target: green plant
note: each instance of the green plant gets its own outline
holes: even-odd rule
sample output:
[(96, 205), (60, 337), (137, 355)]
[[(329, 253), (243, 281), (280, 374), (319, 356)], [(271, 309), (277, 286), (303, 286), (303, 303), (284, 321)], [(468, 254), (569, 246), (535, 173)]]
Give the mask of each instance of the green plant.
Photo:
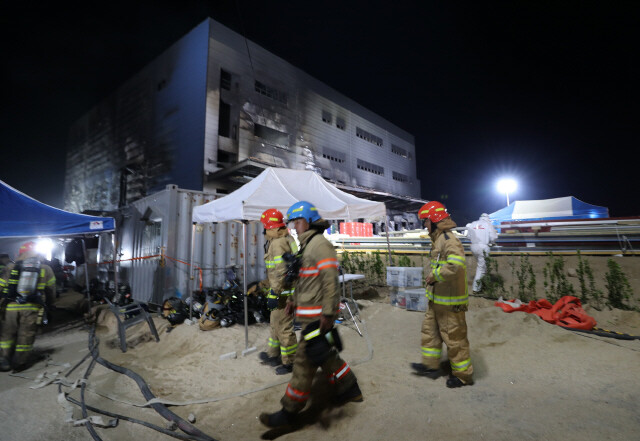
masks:
[(557, 302), (561, 297), (574, 294), (574, 289), (570, 282), (567, 279), (564, 267), (564, 259), (560, 256), (556, 257), (550, 252), (547, 253), (549, 259), (543, 270), (546, 298), (552, 303)]
[(510, 286), (509, 285), (509, 290), (511, 298), (515, 298), (516, 296), (514, 286), (515, 280), (516, 282), (515, 255), (511, 253), (511, 258), (509, 261), (509, 265), (511, 269), (511, 278), (512, 282)]
[(612, 259), (608, 259), (607, 264), (608, 270), (605, 276), (606, 280), (606, 286), (608, 293), (608, 304), (612, 307), (623, 309), (633, 309), (624, 303), (631, 298), (633, 292), (628, 280), (621, 268), (619, 264)]
[(378, 251), (371, 254), (363, 252), (350, 252), (344, 251), (341, 255), (341, 265), (344, 273), (357, 273), (365, 275), (366, 278), (370, 284), (376, 284), (381, 285), (385, 284), (386, 278), (386, 267)]
[(481, 277), (482, 290), (486, 297), (497, 299), (503, 293), (505, 293), (504, 282), (504, 278), (498, 273), (498, 265), (497, 260), (486, 255), (485, 259), (486, 267), (486, 273)]
[(515, 269), (515, 274), (518, 285), (518, 298), (523, 302), (528, 302), (536, 298), (536, 292), (535, 288), (536, 282), (536, 278), (533, 271), (533, 267), (529, 259), (528, 255), (521, 255), (519, 268)]
[(401, 267), (411, 267), (414, 265), (413, 264), (409, 258), (408, 256), (403, 255), (399, 257), (398, 262), (398, 266)]
[(380, 284), (384, 284), (386, 277), (386, 268), (378, 250), (373, 253), (373, 261), (370, 268), (376, 280)]

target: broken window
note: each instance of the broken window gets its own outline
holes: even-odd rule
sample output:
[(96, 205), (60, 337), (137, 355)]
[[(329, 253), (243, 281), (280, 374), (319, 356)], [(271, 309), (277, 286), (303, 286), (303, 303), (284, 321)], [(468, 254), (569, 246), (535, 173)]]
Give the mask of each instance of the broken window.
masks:
[(220, 87), (221, 89), (230, 90), (231, 83), (232, 77), (230, 73), (226, 71), (221, 69), (220, 80)]
[(255, 83), (255, 91), (261, 94), (286, 105), (287, 103), (287, 96), (285, 92), (276, 89), (272, 87), (266, 85), (256, 80)]
[(344, 119), (340, 117), (337, 117), (336, 120), (336, 127), (342, 130), (345, 130), (346, 126), (346, 124)]
[(266, 142), (273, 145), (284, 147), (289, 147), (289, 136), (288, 134), (271, 128), (260, 124), (254, 123), (254, 135), (261, 138)]
[(323, 122), (330, 124), (331, 124), (332, 120), (332, 114), (327, 111), (323, 110), (322, 113), (322, 118)]
[(224, 137), (229, 138), (231, 133), (230, 126), (230, 120), (231, 106), (220, 99), (219, 114), (218, 135)]

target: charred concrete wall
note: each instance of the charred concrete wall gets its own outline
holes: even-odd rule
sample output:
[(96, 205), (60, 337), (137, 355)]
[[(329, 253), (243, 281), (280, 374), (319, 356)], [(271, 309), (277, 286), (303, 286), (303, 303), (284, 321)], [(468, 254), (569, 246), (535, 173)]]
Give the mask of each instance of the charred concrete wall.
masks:
[(168, 183), (178, 183), (182, 188), (201, 190), (203, 174), (201, 160), (203, 153), (206, 74), (208, 26), (206, 22), (196, 28), (77, 121), (71, 128), (66, 163), (65, 190), (65, 209), (78, 212), (89, 209), (111, 210), (164, 188)]
[(65, 209), (73, 211), (91, 209), (110, 210), (173, 184), (185, 189), (210, 192), (225, 192), (226, 181), (210, 178), (214, 173), (249, 158), (272, 166), (314, 170), (326, 178), (353, 186), (364, 187), (412, 197), (420, 197), (420, 184), (416, 177), (414, 137), (280, 58), (209, 18), (189, 33), (71, 127), (65, 184)]

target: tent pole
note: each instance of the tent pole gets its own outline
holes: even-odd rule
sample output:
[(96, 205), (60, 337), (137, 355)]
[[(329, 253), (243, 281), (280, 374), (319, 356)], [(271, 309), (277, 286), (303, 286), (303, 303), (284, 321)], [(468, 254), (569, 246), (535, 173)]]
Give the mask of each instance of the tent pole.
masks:
[(248, 236), (247, 229), (247, 221), (243, 220), (242, 222), (243, 228), (243, 288), (244, 310), (245, 337), (245, 350), (249, 349), (248, 348), (248, 312), (247, 289), (247, 254), (248, 250), (247, 237)]
[(119, 256), (118, 251), (116, 247), (117, 242), (116, 239), (116, 230), (114, 229), (112, 236), (113, 255), (114, 275), (114, 281), (115, 295), (117, 295), (118, 291), (118, 258)]
[(188, 288), (190, 302), (189, 303), (189, 319), (192, 320), (193, 312), (193, 279), (194, 277), (193, 266), (194, 246), (195, 240), (196, 224), (194, 221), (192, 224), (192, 231), (191, 246), (190, 259), (189, 272), (190, 276), (187, 281), (187, 290)]
[(80, 240), (82, 241), (83, 255), (85, 263), (85, 278), (88, 306), (88, 316), (90, 316), (91, 310), (91, 306), (90, 289), (89, 285), (88, 268), (88, 262), (87, 258), (86, 247), (84, 237)]
[(389, 218), (388, 214), (385, 214), (386, 235), (386, 239), (388, 252), (388, 260), (389, 266), (392, 266), (391, 252), (389, 236), (390, 235), (389, 228)]

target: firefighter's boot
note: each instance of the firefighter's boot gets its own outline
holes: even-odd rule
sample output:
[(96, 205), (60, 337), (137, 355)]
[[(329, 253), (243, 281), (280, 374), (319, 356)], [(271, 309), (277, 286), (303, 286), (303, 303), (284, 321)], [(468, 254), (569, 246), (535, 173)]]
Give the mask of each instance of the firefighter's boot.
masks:
[(441, 369), (431, 369), (427, 367), (421, 363), (411, 363), (411, 367), (414, 371), (413, 374), (419, 376), (424, 376), (432, 379), (436, 379), (440, 377), (443, 373)]
[(345, 391), (338, 395), (334, 399), (334, 405), (340, 406), (346, 404), (350, 402), (363, 402), (363, 395), (358, 385), (357, 380), (352, 386)]
[(0, 355), (0, 372), (7, 372), (11, 370), (11, 366), (9, 360), (4, 357), (1, 357)]
[(259, 357), (261, 361), (261, 363), (270, 366), (275, 367), (281, 365), (282, 363), (280, 356), (278, 356), (272, 357), (268, 355), (268, 353), (263, 351), (259, 353)]
[(456, 388), (464, 386), (473, 384), (472, 382), (470, 383), (465, 383), (457, 377), (456, 377), (452, 375), (447, 379), (446, 384), (447, 388)]
[(276, 367), (275, 371), (276, 375), (285, 375), (291, 373), (293, 369), (293, 364), (291, 363), (289, 364), (284, 364), (280, 366)]
[(272, 414), (262, 413), (259, 417), (260, 422), (266, 426), (272, 428), (282, 428), (291, 427), (295, 420), (295, 414), (287, 411), (284, 408)]

